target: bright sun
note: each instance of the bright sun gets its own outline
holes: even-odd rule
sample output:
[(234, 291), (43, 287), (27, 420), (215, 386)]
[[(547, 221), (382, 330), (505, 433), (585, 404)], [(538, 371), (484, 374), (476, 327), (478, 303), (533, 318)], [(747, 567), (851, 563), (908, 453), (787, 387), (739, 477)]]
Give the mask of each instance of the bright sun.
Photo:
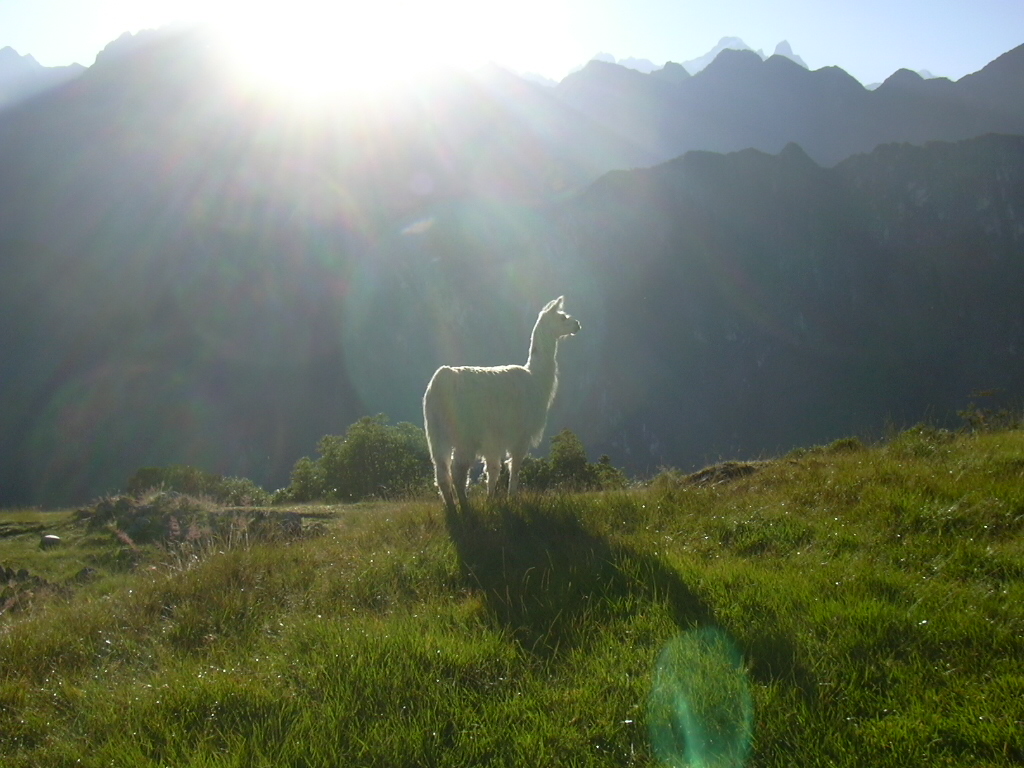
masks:
[(371, 91), (418, 76), (428, 70), (452, 66), (476, 66), (488, 60), (485, 44), (493, 47), (508, 26), (495, 12), (496, 5), (478, 0), (435, 0), (428, 2), (409, 0), (366, 0), (360, 3), (301, 0), (272, 4), (234, 1), (224, 1), (204, 13), (239, 72), (255, 82), (300, 97), (355, 91)]

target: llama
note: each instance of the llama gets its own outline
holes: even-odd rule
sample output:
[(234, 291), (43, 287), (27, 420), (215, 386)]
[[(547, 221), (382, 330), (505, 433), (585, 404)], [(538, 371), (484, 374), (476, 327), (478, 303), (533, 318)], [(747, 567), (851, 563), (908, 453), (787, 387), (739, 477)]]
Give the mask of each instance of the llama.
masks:
[(546, 425), (547, 413), (557, 390), (557, 346), (560, 339), (580, 332), (581, 324), (563, 311), (564, 296), (547, 303), (540, 313), (531, 335), (530, 350), (526, 364), (491, 367), (440, 367), (430, 380), (423, 399), (425, 429), (438, 488), (448, 511), (456, 512), (456, 495), (463, 512), (469, 509), (466, 493), (469, 470), (478, 459), (484, 460), (488, 495), (494, 496), (502, 464), (508, 456), (510, 496), (516, 492), (519, 469), (529, 449), (539, 444)]

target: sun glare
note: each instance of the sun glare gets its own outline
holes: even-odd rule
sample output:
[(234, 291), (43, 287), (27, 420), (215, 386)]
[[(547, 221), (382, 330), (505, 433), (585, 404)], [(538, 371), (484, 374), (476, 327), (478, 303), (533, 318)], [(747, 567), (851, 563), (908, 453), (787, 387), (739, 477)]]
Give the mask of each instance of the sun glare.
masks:
[(502, 28), (500, 19), (493, 17), (493, 6), (471, 0), (440, 0), (428, 3), (411, 0), (371, 0), (358, 4), (300, 0), (280, 4), (224, 3), (206, 14), (236, 70), (255, 83), (303, 98), (327, 94), (371, 91), (418, 77), (426, 71), (452, 66), (478, 66), (488, 59), (480, 41), (490, 39)]

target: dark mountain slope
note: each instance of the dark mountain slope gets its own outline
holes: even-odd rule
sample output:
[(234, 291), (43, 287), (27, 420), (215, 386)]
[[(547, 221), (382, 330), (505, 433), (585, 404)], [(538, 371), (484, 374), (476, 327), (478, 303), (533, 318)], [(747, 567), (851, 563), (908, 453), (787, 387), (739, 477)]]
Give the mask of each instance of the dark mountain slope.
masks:
[(965, 139), (992, 132), (1024, 133), (1024, 49), (1023, 45), (956, 83), (943, 79), (925, 80), (906, 69), (896, 73), (873, 92), (836, 67), (809, 71), (782, 55), (763, 60), (753, 51), (725, 50), (703, 71), (677, 84), (600, 62), (566, 78), (556, 89), (557, 95), (573, 107), (621, 135), (635, 141), (662, 162), (692, 150), (735, 151), (751, 147), (776, 154), (788, 143), (799, 143), (816, 162), (830, 166), (854, 154), (868, 152), (880, 143)]
[(721, 457), (751, 456), (856, 433), (878, 434), (887, 420), (908, 424), (927, 417), (947, 417), (967, 404), (975, 390), (997, 388), (1017, 399), (1024, 387), (1024, 301), (1019, 290), (1024, 270), (1024, 137), (991, 136), (960, 144), (894, 145), (849, 160), (832, 170), (818, 168), (794, 145), (775, 157), (747, 151), (726, 156), (697, 152), (650, 170), (610, 174), (561, 211), (558, 227), (600, 278), (608, 336), (591, 376), (595, 383), (580, 411), (592, 414), (580, 431), (591, 445), (610, 442), (636, 466), (655, 467), (660, 462), (694, 465)]

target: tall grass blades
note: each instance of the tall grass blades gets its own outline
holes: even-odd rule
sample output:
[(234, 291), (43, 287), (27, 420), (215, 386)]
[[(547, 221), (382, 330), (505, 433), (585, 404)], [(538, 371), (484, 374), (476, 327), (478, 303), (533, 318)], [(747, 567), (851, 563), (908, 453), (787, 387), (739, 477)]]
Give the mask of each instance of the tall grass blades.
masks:
[[(0, 765), (7, 766), (370, 766), (561, 765), (584, 766), (1014, 766), (1024, 755), (1024, 432), (989, 428), (959, 435), (918, 428), (874, 447), (849, 440), (771, 460), (717, 467), (692, 475), (669, 472), (642, 489), (530, 495), (475, 504), (470, 514), (446, 515), (435, 500), (284, 507), (268, 512), (158, 495), (103, 502), (83, 511), (10, 510), (0, 513)], [(40, 548), (43, 533), (59, 535), (60, 546)]]

